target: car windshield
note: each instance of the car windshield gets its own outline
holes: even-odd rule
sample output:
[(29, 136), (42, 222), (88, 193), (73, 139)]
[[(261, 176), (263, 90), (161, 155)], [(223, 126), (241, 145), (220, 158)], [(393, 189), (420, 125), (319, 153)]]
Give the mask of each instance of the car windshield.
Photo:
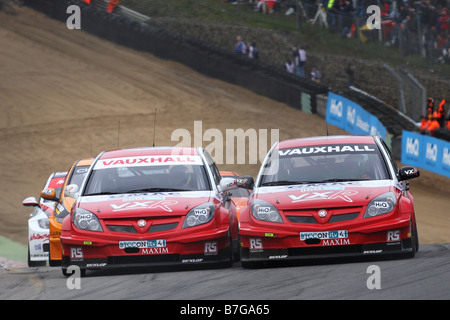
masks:
[(290, 148), (286, 149), (274, 150), (269, 160), (266, 164), (260, 182), (260, 186), (301, 184), (310, 183), (339, 182), (369, 180), (378, 180), (389, 179), (389, 175), (377, 145), (364, 145), (344, 144), (342, 145), (327, 145), (300, 147)]
[(79, 166), (75, 167), (73, 171), (69, 181), (68, 181), (67, 185), (74, 184), (75, 184), (79, 187), (80, 187), (85, 177), (85, 176), (88, 171), (90, 167), (89, 165), (81, 165), (83, 166)]
[[(96, 166), (89, 178), (84, 195), (114, 194), (125, 193), (169, 192), (182, 191), (192, 191), (211, 190), (211, 188), (204, 166), (200, 164), (151, 165), (135, 166), (120, 165), (109, 168), (102, 166), (100, 167)], [(123, 160), (122, 163), (127, 163)]]

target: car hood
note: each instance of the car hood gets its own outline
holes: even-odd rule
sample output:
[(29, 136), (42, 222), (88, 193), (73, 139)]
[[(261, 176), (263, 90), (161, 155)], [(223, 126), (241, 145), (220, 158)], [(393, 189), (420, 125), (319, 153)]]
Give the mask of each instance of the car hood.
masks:
[(313, 209), (322, 208), (360, 206), (366, 205), (376, 197), (390, 191), (394, 191), (395, 187), (393, 181), (389, 180), (383, 180), (379, 181), (368, 181), (354, 182), (332, 183), (314, 184), (270, 187), (261, 187), (255, 193), (255, 199), (260, 199), (268, 202), (272, 204), (280, 210), (287, 210), (299, 208), (306, 209)]
[(78, 198), (77, 207), (87, 210), (93, 213), (98, 217), (102, 219), (138, 217), (173, 216), (178, 216), (187, 214), (192, 208), (210, 201), (219, 202), (216, 198), (212, 196), (213, 192), (209, 191), (197, 191), (193, 192), (177, 192), (153, 194), (128, 194), (110, 195), (88, 196)]

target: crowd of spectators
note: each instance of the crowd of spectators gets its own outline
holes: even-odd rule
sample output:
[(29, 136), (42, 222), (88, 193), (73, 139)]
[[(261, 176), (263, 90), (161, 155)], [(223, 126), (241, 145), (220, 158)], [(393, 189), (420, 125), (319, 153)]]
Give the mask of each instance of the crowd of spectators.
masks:
[[(450, 63), (450, 1), (446, 0), (319, 0), (319, 3), (314, 0), (301, 0), (309, 19), (313, 19), (319, 5), (326, 11), (328, 27), (333, 32), (339, 32), (344, 37), (355, 37), (355, 23), (363, 30), (368, 18), (373, 15), (373, 12), (367, 12), (367, 8), (372, 5), (379, 6), (381, 15), (381, 33), (382, 39), (387, 45), (400, 46), (402, 55), (419, 54), (433, 62)], [(365, 35), (379, 41), (379, 35), (376, 29), (369, 31), (365, 28)]]
[(442, 99), (439, 103), (432, 97), (427, 98), (427, 106), (426, 115), (422, 116), (420, 127), (421, 133), (433, 136), (439, 136), (435, 133), (442, 133), (442, 130), (446, 131), (450, 131), (450, 111), (447, 110), (447, 115), (445, 109), (446, 100)]

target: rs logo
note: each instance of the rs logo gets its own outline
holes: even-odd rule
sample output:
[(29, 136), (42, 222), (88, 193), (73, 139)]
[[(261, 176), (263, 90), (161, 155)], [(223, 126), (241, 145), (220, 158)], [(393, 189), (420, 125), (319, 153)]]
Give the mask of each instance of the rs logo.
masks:
[(392, 231), (388, 231), (387, 234), (387, 239), (388, 243), (390, 241), (399, 241), (400, 239), (400, 232), (399, 230), (396, 230)]
[(263, 249), (263, 247), (261, 239), (249, 239), (250, 247), (251, 250), (258, 249)]
[(74, 248), (72, 247), (70, 251), (70, 257), (73, 258), (83, 258), (83, 253), (82, 248)]
[(205, 244), (204, 253), (217, 253), (217, 242), (206, 242)]

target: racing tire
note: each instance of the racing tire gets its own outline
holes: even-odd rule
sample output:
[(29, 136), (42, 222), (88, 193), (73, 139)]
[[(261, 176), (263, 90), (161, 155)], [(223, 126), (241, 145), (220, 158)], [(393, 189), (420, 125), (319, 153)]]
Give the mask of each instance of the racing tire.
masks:
[(416, 252), (420, 251), (419, 250), (419, 242), (417, 226), (416, 221), (414, 221), (414, 228), (413, 233), (415, 248)]
[(410, 221), (411, 237), (411, 243), (412, 251), (409, 253), (407, 255), (408, 258), (414, 258), (416, 253), (419, 249), (419, 244), (417, 226), (414, 220), (414, 226), (412, 220)]

